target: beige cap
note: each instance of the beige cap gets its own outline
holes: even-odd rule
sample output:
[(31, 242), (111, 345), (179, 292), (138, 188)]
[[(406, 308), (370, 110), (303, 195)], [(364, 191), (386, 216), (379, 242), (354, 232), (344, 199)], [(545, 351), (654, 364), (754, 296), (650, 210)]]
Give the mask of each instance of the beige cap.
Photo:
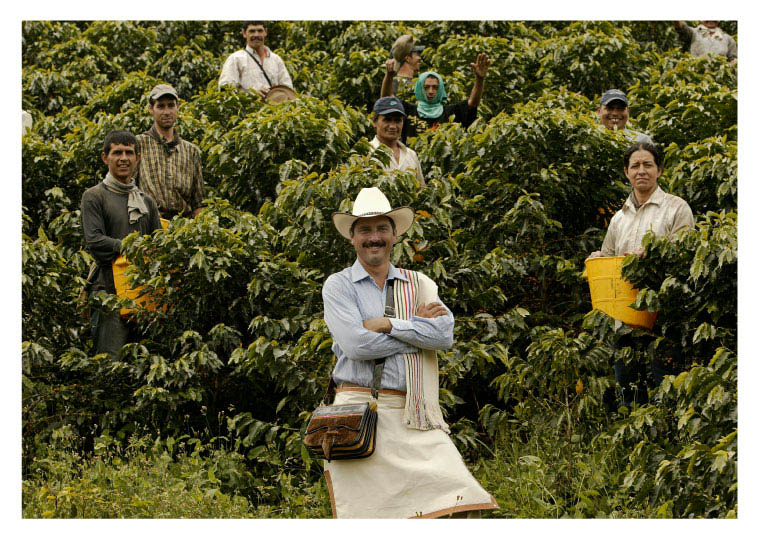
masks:
[(171, 85), (167, 84), (159, 84), (154, 87), (150, 92), (149, 96), (149, 100), (155, 100), (161, 97), (161, 96), (170, 95), (174, 97), (177, 101), (179, 98), (177, 92)]

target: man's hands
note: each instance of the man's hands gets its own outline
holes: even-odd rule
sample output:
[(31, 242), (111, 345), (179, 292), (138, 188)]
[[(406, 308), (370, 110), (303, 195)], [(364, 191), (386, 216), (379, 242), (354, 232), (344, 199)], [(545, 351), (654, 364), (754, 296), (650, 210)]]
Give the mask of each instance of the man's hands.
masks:
[(388, 333), (391, 331), (392, 327), (391, 323), (389, 319), (385, 317), (379, 317), (363, 321), (363, 325), (367, 330), (378, 333)]
[(381, 87), (381, 92), (380, 96), (383, 97), (392, 96), (392, 84), (394, 76), (396, 72), (394, 62), (395, 64), (395, 59), (388, 59), (385, 64), (386, 71), (384, 77)]
[(472, 89), (468, 101), (469, 108), (473, 109), (478, 107), (480, 103), (483, 94), (485, 77), (490, 63), (488, 56), (484, 53), (479, 53), (476, 58), (476, 62), (471, 64), (474, 70), (474, 74), (475, 76)]
[(479, 53), (475, 63), (470, 63), (473, 67), (475, 75), (478, 79), (484, 79), (488, 70), (490, 63), (490, 61), (486, 53)]
[[(415, 312), (415, 316), (426, 318), (433, 318), (446, 315), (448, 312), (444, 305), (438, 302), (432, 302), (428, 304), (420, 304)], [(384, 316), (363, 321), (364, 328), (370, 331), (378, 333), (389, 333), (392, 328), (390, 320)]]
[(432, 302), (426, 305), (422, 304), (419, 305), (415, 313), (415, 316), (426, 318), (433, 318), (445, 315), (447, 314), (447, 310), (441, 303), (437, 302)]
[(625, 256), (632, 254), (639, 258), (644, 258), (644, 249), (642, 248), (637, 248), (630, 252), (625, 252), (624, 255)]
[[(625, 252), (623, 256), (628, 256), (626, 255), (632, 254), (640, 258), (644, 258), (644, 249), (638, 248), (630, 252)], [(603, 253), (600, 251), (593, 251), (587, 258), (587, 259), (603, 257)]]

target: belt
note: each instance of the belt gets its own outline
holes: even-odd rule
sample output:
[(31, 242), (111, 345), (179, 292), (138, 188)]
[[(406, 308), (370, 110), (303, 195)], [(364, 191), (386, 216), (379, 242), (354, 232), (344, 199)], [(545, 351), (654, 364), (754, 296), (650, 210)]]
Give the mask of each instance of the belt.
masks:
[[(349, 383), (343, 383), (338, 385), (337, 386), (337, 392), (348, 391), (364, 392), (371, 393), (371, 388), (367, 387), (363, 387), (355, 384)], [(395, 395), (406, 396), (406, 392), (392, 389), (380, 389), (377, 391), (381, 394), (386, 394)]]

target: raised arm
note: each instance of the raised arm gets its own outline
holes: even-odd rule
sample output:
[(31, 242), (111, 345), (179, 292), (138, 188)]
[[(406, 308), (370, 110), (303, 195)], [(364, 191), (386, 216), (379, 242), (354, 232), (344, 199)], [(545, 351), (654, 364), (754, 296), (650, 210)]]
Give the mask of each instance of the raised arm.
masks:
[(484, 53), (479, 53), (475, 63), (470, 63), (474, 70), (474, 82), (472, 90), (468, 100), (468, 105), (470, 109), (477, 108), (480, 103), (482, 97), (484, 86), (484, 82), (490, 63), (488, 56)]
[(417, 352), (417, 348), (383, 333), (369, 330), (364, 326), (362, 317), (356, 302), (351, 295), (349, 282), (335, 275), (328, 278), (323, 287), (324, 319), (334, 339), (348, 358), (355, 360), (370, 360), (387, 357), (396, 354)]
[(394, 68), (394, 59), (388, 59), (385, 64), (386, 70), (383, 81), (381, 89), (381, 97), (392, 96), (392, 84), (395, 73)]

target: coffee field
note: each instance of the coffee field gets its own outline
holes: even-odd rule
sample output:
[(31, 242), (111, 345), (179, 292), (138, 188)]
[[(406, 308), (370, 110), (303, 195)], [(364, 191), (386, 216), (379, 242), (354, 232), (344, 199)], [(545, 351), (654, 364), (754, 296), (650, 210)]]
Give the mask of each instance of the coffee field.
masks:
[[(490, 518), (735, 518), (738, 505), (737, 450), (737, 65), (721, 57), (693, 58), (671, 22), (455, 21), (446, 22), (282, 21), (270, 23), (267, 44), (284, 59), (300, 99), (275, 106), (216, 84), (223, 60), (242, 45), (239, 21), (25, 21), (22, 25), (22, 102), (35, 124), (22, 140), (22, 515), (29, 518), (330, 518), (330, 502), (320, 463), (307, 456), (300, 433), (324, 391), (333, 362), (331, 337), (322, 317), (321, 287), (328, 275), (352, 264), (355, 253), (330, 223), (331, 211), (348, 211), (360, 188), (377, 184), (395, 206), (411, 205), (417, 222), (395, 247), (392, 259), (399, 266), (423, 271), (438, 283), (441, 298), (456, 314), (455, 343), (451, 352), (439, 353), (441, 400), (455, 443), (475, 476), (500, 504)], [(126, 345), (118, 362), (95, 352), (85, 310), (117, 308), (131, 303), (105, 294), (87, 303), (80, 297), (92, 259), (84, 247), (79, 208), (82, 193), (106, 175), (100, 155), (105, 134), (116, 127), (142, 133), (154, 122), (147, 108), (147, 92), (160, 81), (172, 84), (180, 94), (179, 133), (200, 147), (209, 200), (197, 219), (174, 219), (167, 232), (128, 237), (123, 246), (136, 282), (150, 286), (163, 309), (136, 312), (141, 341)], [(645, 259), (627, 258), (623, 273), (641, 290), (635, 307), (659, 312), (651, 332), (632, 329), (591, 308), (583, 259), (602, 245), (607, 223), (628, 194), (622, 159), (628, 140), (599, 126), (595, 113), (601, 93), (614, 86), (627, 92), (631, 106), (630, 127), (649, 133), (666, 152), (662, 188), (687, 200), (695, 215), (697, 227), (671, 241), (647, 235)], [(378, 98), (389, 47), (404, 32), (426, 46), (423, 68), (442, 73), (451, 103), (468, 97), (476, 54), (486, 51), (491, 59), (478, 119), (469, 129), (449, 123), (407, 142), (419, 155), (427, 185), (419, 188), (413, 173), (382, 171), (389, 155), (372, 149), (371, 105)], [(671, 372), (644, 404), (617, 408), (613, 363), (645, 367), (649, 356), (659, 357)], [(722, 27), (737, 39), (737, 23), (724, 21)]]

